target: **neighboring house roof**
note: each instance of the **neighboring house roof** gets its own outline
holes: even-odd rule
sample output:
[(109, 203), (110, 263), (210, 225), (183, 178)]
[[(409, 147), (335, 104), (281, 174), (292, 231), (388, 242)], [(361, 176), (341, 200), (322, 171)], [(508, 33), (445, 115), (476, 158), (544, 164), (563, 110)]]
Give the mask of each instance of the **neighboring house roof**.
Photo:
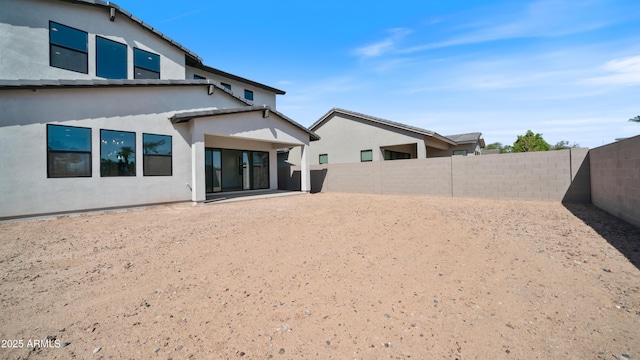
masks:
[(141, 87), (196, 86), (212, 86), (216, 89), (223, 92), (249, 106), (253, 104), (242, 97), (236, 95), (229, 90), (223, 87), (211, 80), (170, 80), (148, 79), (124, 79), (120, 80), (110, 79), (88, 79), (86, 80), (0, 80), (0, 90), (39, 89), (89, 88), (114, 87)]
[(372, 116), (339, 108), (333, 108), (313, 124), (311, 125), (310, 130), (314, 131), (321, 126), (322, 123), (335, 113), (340, 113), (356, 117), (361, 119), (407, 131), (426, 136), (430, 136), (452, 145), (457, 145), (456, 142), (448, 138), (432, 131), (396, 122)]
[(265, 105), (260, 106), (253, 106), (238, 108), (228, 108), (220, 109), (214, 108), (202, 110), (178, 112), (169, 118), (174, 123), (178, 123), (187, 122), (195, 118), (214, 116), (232, 114), (267, 110), (273, 113), (308, 134), (309, 134), (311, 141), (315, 141), (320, 139), (320, 137), (312, 131), (279, 112)]
[(256, 87), (261, 88), (268, 91), (273, 92), (279, 95), (284, 95), (285, 91), (268, 86), (248, 79), (243, 78), (239, 76), (216, 69), (195, 61), (187, 59), (187, 65), (209, 72), (228, 78), (234, 80), (252, 85)]
[(110, 1), (92, 0), (60, 0), (65, 2), (88, 5), (106, 8), (113, 8), (123, 15), (129, 18), (140, 26), (156, 35), (187, 54), (191, 58), (201, 62), (203, 59), (193, 52), (167, 36), (150, 25), (144, 22), (116, 4)]
[(446, 137), (454, 141), (458, 144), (472, 144), (478, 142), (480, 143), (481, 148), (485, 148), (485, 142), (482, 136), (482, 133), (478, 132), (471, 133), (461, 134), (450, 135), (446, 135)]

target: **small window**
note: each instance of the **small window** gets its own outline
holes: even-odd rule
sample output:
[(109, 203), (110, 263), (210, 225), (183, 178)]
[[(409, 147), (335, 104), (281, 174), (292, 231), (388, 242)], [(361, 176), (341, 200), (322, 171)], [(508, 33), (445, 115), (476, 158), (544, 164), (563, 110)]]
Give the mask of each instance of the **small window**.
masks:
[(91, 158), (91, 129), (87, 128), (53, 125), (47, 125), (47, 176), (50, 178), (75, 177), (91, 177), (92, 173)]
[(226, 83), (220, 82), (222, 83), (220, 83), (222, 87), (226, 88), (227, 90), (231, 90), (231, 85)]
[(160, 79), (160, 56), (140, 49), (134, 48), (134, 79)]
[(49, 22), (50, 58), (50, 66), (86, 74), (88, 73), (88, 33), (60, 24), (53, 22)]
[(101, 177), (122, 176), (136, 176), (135, 137), (135, 133), (129, 132), (106, 130), (100, 130), (101, 140)]
[(196, 74), (194, 74), (193, 77), (194, 80), (206, 80), (206, 77), (201, 76)]
[(373, 154), (372, 150), (362, 150), (361, 153), (361, 162), (369, 162), (373, 160), (372, 158), (372, 154)]
[(172, 176), (172, 137), (167, 135), (143, 134), (143, 172), (144, 176)]
[(247, 90), (245, 88), (244, 92), (244, 96), (246, 100), (254, 101), (254, 96), (253, 91)]
[(319, 164), (327, 164), (328, 162), (328, 154), (320, 154), (319, 157)]
[(98, 36), (96, 36), (96, 76), (111, 79), (127, 79), (127, 45), (123, 44)]
[(467, 150), (454, 150), (453, 153), (454, 156), (467, 156)]
[(399, 152), (388, 150), (384, 150), (384, 160), (393, 160), (406, 159), (410, 159), (411, 157), (412, 156), (408, 153)]

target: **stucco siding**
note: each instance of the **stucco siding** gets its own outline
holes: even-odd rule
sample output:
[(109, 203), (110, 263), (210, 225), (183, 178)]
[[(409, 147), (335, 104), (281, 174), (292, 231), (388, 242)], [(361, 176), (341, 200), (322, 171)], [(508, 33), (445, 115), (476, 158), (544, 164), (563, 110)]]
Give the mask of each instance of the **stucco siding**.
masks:
[(425, 147), (423, 136), (403, 130), (397, 129), (390, 130), (388, 126), (376, 124), (340, 114), (333, 117), (313, 131), (322, 138), (318, 141), (312, 142), (310, 156), (312, 165), (319, 165), (319, 154), (327, 154), (330, 165), (331, 164), (360, 162), (360, 151), (365, 150), (372, 150), (373, 162), (383, 160), (380, 147), (397, 145), (416, 144), (418, 153), (424, 157)]
[[(0, 59), (0, 79), (97, 79), (96, 72), (96, 35), (104, 37), (127, 45), (128, 67), (128, 79), (134, 79), (133, 49), (137, 48), (160, 55), (160, 79), (185, 79), (185, 53), (125, 16), (116, 16), (115, 21), (110, 22), (108, 8), (66, 3), (61, 1), (21, 0), (3, 0), (0, 6), (0, 46), (3, 50), (3, 55)], [(88, 74), (56, 68), (49, 65), (49, 21), (53, 21), (88, 33)]]

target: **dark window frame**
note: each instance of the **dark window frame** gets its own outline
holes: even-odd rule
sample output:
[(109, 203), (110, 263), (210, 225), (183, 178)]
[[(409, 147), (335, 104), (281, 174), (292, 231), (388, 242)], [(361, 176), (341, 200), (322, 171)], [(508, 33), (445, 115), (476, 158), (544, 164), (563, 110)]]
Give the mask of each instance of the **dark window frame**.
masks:
[(232, 86), (231, 85), (227, 83), (222, 82), (219, 84), (222, 84), (220, 85), (230, 91), (232, 90)]
[(195, 80), (206, 80), (207, 78), (203, 76), (195, 74), (193, 76), (194, 81)]
[(254, 92), (251, 90), (244, 89), (244, 97), (245, 99), (250, 101), (254, 101)]
[[(143, 176), (173, 176), (173, 140), (171, 135), (160, 134), (146, 133), (142, 133), (143, 155)], [(145, 135), (158, 136), (168, 137), (171, 142), (171, 150), (170, 154), (147, 154), (144, 147), (145, 141)], [(147, 157), (165, 157), (163, 158), (170, 157), (170, 169), (169, 174), (147, 174), (147, 169), (145, 164)]]
[[(324, 153), (326, 154), (319, 154), (319, 164), (328, 164), (328, 154)], [(325, 161), (323, 163), (323, 156), (325, 157)]]
[[(92, 128), (72, 126), (52, 124), (47, 124), (46, 130), (47, 148), (47, 178), (65, 178), (88, 177), (92, 177)], [(54, 127), (73, 128), (89, 130), (89, 151), (83, 150), (54, 150), (50, 149), (49, 140), (49, 131), (50, 127)], [(89, 155), (89, 175), (71, 175), (63, 176), (52, 174), (50, 161), (52, 153), (69, 153), (82, 154)]]
[[(96, 35), (96, 39), (95, 43), (96, 51), (95, 57), (96, 65), (96, 76), (105, 78), (110, 79), (128, 79), (128, 45), (100, 36)], [(103, 76), (99, 74), (100, 68), (98, 45), (99, 40), (97, 39), (101, 39), (118, 45), (124, 46), (125, 52), (125, 72), (124, 77), (109, 77)]]
[[(134, 47), (134, 79), (160, 79), (161, 75), (161, 55), (157, 54), (144, 50)], [(136, 54), (145, 55), (149, 55), (157, 57), (158, 63), (158, 69), (156, 70), (142, 64), (144, 66), (140, 66), (136, 61)], [(143, 73), (146, 72), (157, 74), (157, 78), (155, 77), (146, 77), (144, 76), (138, 77), (138, 69), (143, 70)]]
[[(100, 177), (137, 177), (137, 163), (136, 132), (108, 129), (100, 129)], [(128, 133), (133, 134), (133, 152), (134, 156), (133, 157), (134, 161), (133, 166), (133, 173), (129, 174), (121, 175), (122, 174), (114, 175), (105, 175), (103, 172), (102, 156), (103, 144), (103, 132)]]
[[(85, 74), (88, 74), (88, 66), (89, 62), (88, 53), (88, 32), (69, 26), (50, 20), (49, 23), (49, 66), (61, 69)], [(66, 28), (83, 33), (86, 37), (85, 50), (83, 51), (72, 47), (67, 44), (67, 45), (52, 41), (52, 37), (51, 35), (52, 29), (52, 24), (56, 24), (53, 27), (58, 26)], [(54, 46), (73, 52), (81, 54), (84, 54), (85, 62), (85, 68), (81, 71), (67, 67), (57, 66), (53, 64), (53, 59), (52, 55)]]
[[(373, 151), (372, 149), (368, 149), (366, 150), (361, 150), (360, 153), (360, 161), (363, 162), (372, 162), (373, 160)], [(371, 159), (367, 160), (363, 160), (363, 154), (367, 152), (371, 154)]]

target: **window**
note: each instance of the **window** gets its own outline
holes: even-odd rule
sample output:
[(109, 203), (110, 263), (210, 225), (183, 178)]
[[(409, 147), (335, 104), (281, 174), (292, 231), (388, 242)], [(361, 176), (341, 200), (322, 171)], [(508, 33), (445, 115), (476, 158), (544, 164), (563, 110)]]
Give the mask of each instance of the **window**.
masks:
[(198, 80), (206, 80), (206, 77), (201, 76), (196, 74), (194, 74), (193, 77), (193, 79)]
[(100, 165), (102, 177), (119, 176), (136, 176), (135, 155), (135, 133), (129, 132), (106, 130), (100, 130), (101, 142), (101, 154)]
[(391, 160), (406, 159), (410, 159), (411, 155), (408, 153), (394, 151), (388, 150), (384, 150), (384, 160)]
[(328, 154), (320, 154), (319, 157), (319, 164), (327, 164), (328, 162)]
[(134, 79), (160, 79), (160, 56), (140, 49), (134, 48)]
[(143, 134), (143, 172), (144, 176), (172, 176), (172, 137), (165, 135)]
[(367, 162), (372, 161), (372, 150), (362, 150), (361, 153), (361, 162)]
[(67, 26), (49, 21), (49, 28), (50, 52), (50, 66), (87, 74), (88, 72), (88, 44), (87, 46), (88, 37), (87, 33)]
[(96, 75), (100, 77), (111, 79), (127, 79), (127, 45), (116, 42), (102, 37), (96, 36)]
[(231, 85), (226, 83), (221, 82), (221, 84), (220, 82), (221, 86), (231, 91)]
[(460, 155), (463, 156), (467, 156), (467, 150), (454, 150), (453, 153), (454, 156)]
[(244, 96), (246, 100), (254, 101), (254, 96), (253, 91), (247, 90), (245, 88), (244, 92)]
[(91, 129), (87, 128), (53, 125), (47, 125), (47, 176), (50, 178), (75, 177), (91, 177)]

